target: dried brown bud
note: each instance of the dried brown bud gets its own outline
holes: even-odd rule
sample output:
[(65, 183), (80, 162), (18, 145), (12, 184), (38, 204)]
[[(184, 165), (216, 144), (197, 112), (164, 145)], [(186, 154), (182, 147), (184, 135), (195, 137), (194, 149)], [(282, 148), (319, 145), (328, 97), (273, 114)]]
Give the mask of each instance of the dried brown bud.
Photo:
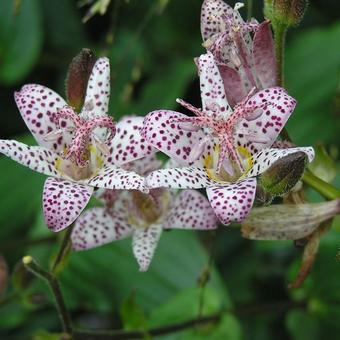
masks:
[(315, 231), (321, 223), (340, 213), (340, 200), (328, 201), (330, 202), (290, 205), (291, 204), (282, 205), (274, 205), (267, 207), (253, 208), (249, 215), (242, 223), (242, 233), (245, 238), (257, 240), (299, 240), (309, 235)]

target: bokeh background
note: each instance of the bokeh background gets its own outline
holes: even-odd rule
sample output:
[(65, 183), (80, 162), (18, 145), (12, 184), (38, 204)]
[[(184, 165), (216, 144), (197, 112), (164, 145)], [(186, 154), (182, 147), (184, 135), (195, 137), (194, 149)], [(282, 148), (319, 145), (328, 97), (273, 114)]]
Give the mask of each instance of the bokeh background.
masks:
[[(208, 336), (212, 339), (291, 339), (295, 340), (338, 339), (340, 332), (340, 264), (336, 257), (340, 244), (340, 220), (335, 220), (331, 231), (323, 237), (313, 271), (300, 289), (290, 290), (286, 287), (297, 273), (302, 251), (291, 242), (256, 242), (243, 239), (238, 226), (219, 228), (216, 236), (205, 233), (174, 231), (164, 233), (149, 272), (140, 274), (131, 251), (130, 239), (81, 253), (70, 254), (59, 276), (75, 325), (93, 328), (120, 328), (153, 327), (185, 320), (196, 316), (201, 293), (198, 283), (212, 256), (211, 278), (204, 291), (204, 315), (223, 309), (227, 311), (219, 323), (169, 335), (163, 339), (202, 339)], [(80, 1), (64, 0), (0, 0), (0, 137), (17, 139), (34, 144), (15, 105), (13, 93), (26, 83), (41, 83), (63, 95), (65, 76), (69, 62), (84, 46), (93, 49), (98, 56), (105, 55), (110, 58), (112, 78), (110, 112), (117, 120), (124, 115), (133, 113), (143, 115), (157, 108), (179, 109), (174, 101), (179, 96), (199, 107), (199, 89), (193, 57), (203, 53), (199, 28), (201, 0), (112, 0), (104, 16), (96, 15), (85, 24), (81, 21), (90, 6), (79, 7)], [(286, 88), (298, 101), (298, 106), (290, 120), (287, 129), (298, 145), (324, 144), (334, 162), (334, 169), (339, 173), (340, 119), (340, 3), (336, 0), (312, 1), (301, 25), (289, 31), (286, 53)], [(41, 197), (44, 177), (0, 156), (0, 232), (1, 276), (5, 279), (4, 262), (11, 276), (22, 256), (30, 253), (46, 268), (55, 255), (60, 237), (47, 230), (41, 215)], [(45, 332), (60, 332), (59, 322), (48, 290), (43, 282), (25, 276), (19, 270), (14, 279), (10, 277), (0, 293), (0, 339), (55, 339)], [(253, 0), (253, 17), (262, 20), (262, 0)], [(308, 190), (309, 199), (319, 202), (323, 198)], [(339, 174), (332, 182), (340, 186)]]

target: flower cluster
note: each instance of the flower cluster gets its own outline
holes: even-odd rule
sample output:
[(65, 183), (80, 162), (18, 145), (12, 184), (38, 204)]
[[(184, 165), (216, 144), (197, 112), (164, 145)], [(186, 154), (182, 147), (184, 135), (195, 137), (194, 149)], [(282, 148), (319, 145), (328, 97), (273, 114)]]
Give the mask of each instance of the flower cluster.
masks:
[[(219, 221), (226, 225), (244, 220), (255, 202), (258, 184), (257, 177), (268, 170), (278, 161), (291, 154), (302, 153), (311, 162), (315, 152), (309, 147), (276, 148), (272, 147), (296, 105), (296, 101), (281, 87), (276, 86), (276, 69), (274, 50), (269, 21), (258, 24), (255, 20), (244, 22), (238, 11), (240, 4), (232, 8), (221, 0), (205, 0), (202, 5), (201, 26), (203, 45), (208, 51), (195, 59), (199, 76), (202, 107), (198, 108), (180, 99), (176, 101), (191, 112), (191, 116), (177, 112), (163, 109), (151, 112), (144, 117), (128, 116), (116, 123), (108, 113), (110, 86), (110, 66), (107, 58), (99, 58), (91, 67), (82, 108), (78, 111), (53, 91), (41, 85), (25, 85), (14, 97), (23, 118), (39, 146), (28, 146), (16, 141), (0, 140), (0, 152), (33, 170), (47, 175), (43, 193), (43, 208), (46, 224), (52, 231), (59, 231), (74, 223), (71, 239), (74, 250), (84, 250), (132, 235), (133, 252), (142, 271), (147, 271), (163, 229), (211, 230), (216, 228)], [(83, 212), (93, 193), (102, 205)], [(164, 166), (156, 156), (159, 151), (171, 158)], [(194, 189), (206, 188), (207, 198)]]

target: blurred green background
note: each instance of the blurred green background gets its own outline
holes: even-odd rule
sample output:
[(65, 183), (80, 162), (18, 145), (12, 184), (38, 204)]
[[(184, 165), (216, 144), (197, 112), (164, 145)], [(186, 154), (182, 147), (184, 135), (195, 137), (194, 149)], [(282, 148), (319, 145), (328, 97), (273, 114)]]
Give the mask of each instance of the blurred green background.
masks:
[[(208, 233), (177, 231), (164, 233), (149, 271), (141, 275), (132, 256), (130, 240), (122, 241), (86, 252), (71, 254), (59, 278), (75, 323), (78, 327), (100, 328), (123, 328), (153, 327), (185, 320), (196, 316), (201, 292), (197, 282), (208, 261), (209, 253), (213, 253), (215, 265), (209, 282), (204, 292), (204, 315), (216, 312), (223, 308), (228, 311), (219, 323), (169, 335), (163, 339), (202, 339), (208, 336), (212, 339), (291, 339), (295, 340), (340, 339), (340, 264), (336, 257), (340, 244), (340, 221), (334, 221), (332, 230), (322, 239), (319, 253), (311, 274), (303, 286), (295, 291), (286, 288), (297, 272), (302, 250), (290, 242), (256, 242), (242, 239), (238, 227), (220, 227), (215, 238)], [(65, 0), (0, 0), (0, 137), (17, 139), (33, 143), (15, 105), (13, 93), (26, 83), (41, 83), (63, 95), (67, 65), (83, 46), (93, 49), (98, 56), (105, 55), (110, 58), (112, 79), (110, 112), (117, 120), (124, 115), (133, 113), (143, 115), (157, 108), (178, 109), (174, 100), (179, 96), (199, 107), (199, 89), (193, 57), (203, 54), (199, 26), (201, 0), (112, 0), (104, 16), (96, 15), (83, 25), (82, 20), (89, 7), (79, 8), (79, 1)], [(339, 168), (340, 88), (340, 5), (337, 0), (312, 1), (300, 27), (289, 31), (286, 53), (286, 82), (288, 90), (298, 101), (298, 106), (288, 125), (288, 131), (298, 145), (324, 144)], [(44, 177), (0, 156), (0, 249), (11, 274), (23, 255), (30, 254), (46, 267), (57, 251), (57, 238), (44, 225), (41, 212), (41, 196)], [(56, 339), (45, 333), (61, 331), (49, 292), (44, 283), (37, 280), (17, 280), (13, 283), (10, 278), (6, 289), (0, 297), (0, 339)], [(253, 17), (262, 20), (262, 0), (253, 0)], [(310, 199), (321, 201), (320, 196), (308, 191)], [(339, 174), (333, 182), (340, 186)]]

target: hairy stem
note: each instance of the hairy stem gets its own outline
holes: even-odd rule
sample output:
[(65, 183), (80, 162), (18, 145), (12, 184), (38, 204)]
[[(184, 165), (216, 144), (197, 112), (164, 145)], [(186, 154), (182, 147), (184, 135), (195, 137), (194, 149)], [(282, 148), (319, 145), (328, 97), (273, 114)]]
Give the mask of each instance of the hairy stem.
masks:
[(275, 50), (276, 55), (277, 73), (277, 85), (283, 87), (284, 87), (284, 54), (286, 35), (287, 30), (285, 26), (279, 24), (275, 24), (274, 27)]
[(38, 265), (31, 256), (25, 256), (22, 260), (25, 267), (36, 276), (42, 279), (47, 283), (51, 290), (53, 294), (55, 300), (56, 306), (63, 330), (65, 333), (72, 334), (73, 330), (72, 329), (70, 316), (67, 309), (57, 278), (52, 274), (48, 272)]

